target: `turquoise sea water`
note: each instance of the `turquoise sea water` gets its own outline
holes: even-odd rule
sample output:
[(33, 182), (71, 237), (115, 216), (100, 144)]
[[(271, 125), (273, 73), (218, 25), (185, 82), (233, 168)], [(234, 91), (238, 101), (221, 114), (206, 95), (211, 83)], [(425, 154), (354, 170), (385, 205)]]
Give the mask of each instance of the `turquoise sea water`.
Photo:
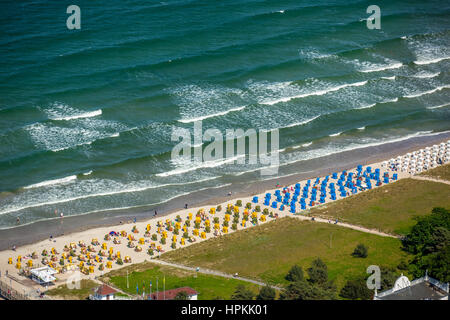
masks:
[[(193, 165), (170, 161), (171, 150), (176, 143), (171, 141), (172, 126), (193, 129), (194, 120), (203, 120), (203, 129), (216, 128), (222, 131), (238, 128), (264, 130), (278, 128), (280, 133), (280, 174), (286, 164), (362, 147), (450, 130), (450, 1), (376, 1), (381, 10), (381, 30), (369, 30), (366, 26), (366, 9), (373, 1), (286, 0), (276, 1), (201, 1), (191, 0), (163, 1), (5, 1), (0, 17), (0, 229), (14, 226), (18, 216), (23, 223), (52, 218), (56, 208), (67, 216), (108, 209), (143, 207), (164, 202), (192, 191), (227, 185), (245, 178), (252, 182), (262, 178), (255, 170), (258, 166), (222, 162)], [(66, 7), (76, 3), (81, 9), (81, 30), (68, 30)]]

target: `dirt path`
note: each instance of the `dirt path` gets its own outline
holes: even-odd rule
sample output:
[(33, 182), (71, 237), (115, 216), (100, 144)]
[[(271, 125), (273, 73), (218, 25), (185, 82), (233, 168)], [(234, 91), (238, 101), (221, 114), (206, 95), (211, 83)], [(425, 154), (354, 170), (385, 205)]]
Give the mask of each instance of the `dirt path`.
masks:
[(426, 176), (411, 176), (412, 179), (420, 180), (429, 181), (440, 183), (442, 183), (450, 185), (450, 181), (446, 180), (443, 180), (430, 177)]
[[(325, 223), (331, 224), (356, 230), (363, 232), (368, 233), (374, 234), (379, 236), (395, 238), (400, 238), (400, 236), (397, 236), (381, 232), (380, 231), (359, 226), (346, 223), (342, 222), (338, 222), (336, 225), (334, 220), (332, 218), (328, 219), (314, 217), (314, 222)], [(291, 217), (293, 217), (301, 220), (305, 220), (312, 221), (312, 217), (308, 217), (299, 215), (295, 215)]]
[[(267, 285), (263, 282), (241, 277), (228, 274), (224, 273), (220, 271), (207, 269), (203, 268), (199, 268), (198, 272), (204, 274), (206, 274), (218, 276), (226, 278), (234, 279), (243, 281), (255, 284), (262, 286), (263, 286)], [(189, 271), (192, 271), (197, 272), (196, 268), (169, 262), (158, 259), (152, 259), (151, 262), (174, 267)], [(282, 290), (282, 288), (275, 286), (270, 286), (274, 289), (278, 290)]]

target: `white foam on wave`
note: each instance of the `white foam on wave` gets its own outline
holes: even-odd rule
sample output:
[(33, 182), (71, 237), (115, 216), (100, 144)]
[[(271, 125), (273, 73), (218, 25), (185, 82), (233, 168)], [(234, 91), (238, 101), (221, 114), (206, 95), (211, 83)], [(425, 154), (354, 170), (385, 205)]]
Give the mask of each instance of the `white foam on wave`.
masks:
[(318, 96), (328, 94), (328, 93), (337, 91), (348, 87), (352, 87), (363, 86), (368, 83), (367, 79), (366, 81), (357, 82), (355, 83), (345, 84), (325, 89), (306, 93), (303, 93), (291, 96), (281, 98), (269, 101), (264, 101), (259, 103), (266, 105), (274, 105), (283, 102), (287, 102), (294, 99), (302, 98), (310, 96)]
[(313, 144), (311, 143), (313, 142), (307, 142), (309, 143), (305, 143), (300, 146), (304, 147), (307, 147)]
[(338, 136), (342, 134), (342, 132), (336, 132), (338, 133), (331, 134), (328, 136), (333, 137)]
[(187, 166), (183, 166), (173, 170), (160, 173), (156, 174), (156, 176), (161, 177), (165, 177), (174, 175), (178, 175), (200, 169), (207, 168), (212, 168), (221, 166), (230, 163), (232, 163), (237, 160), (241, 158), (245, 157), (245, 155), (238, 155), (240, 156), (236, 156), (228, 158), (212, 161), (207, 161), (201, 162), (196, 165), (195, 163), (192, 165)]
[(450, 106), (450, 103), (446, 103), (446, 104), (439, 105), (430, 107), (427, 107), (427, 109), (436, 109), (448, 106), (449, 104)]
[(377, 105), (378, 104), (382, 104), (389, 103), (398, 102), (399, 98), (397, 96), (396, 98), (383, 101), (377, 103), (373, 103), (365, 106), (362, 106), (355, 109), (366, 109), (371, 108)]
[(90, 112), (88, 112), (79, 114), (64, 116), (62, 117), (52, 118), (52, 120), (62, 121), (62, 120), (66, 121), (85, 118), (90, 118), (98, 116), (102, 114), (102, 110), (101, 109)]
[(314, 159), (340, 153), (342, 152), (355, 150), (370, 147), (402, 141), (417, 137), (432, 136), (447, 133), (449, 133), (450, 131), (441, 132), (423, 131), (419, 131), (402, 137), (382, 139), (378, 139), (370, 138), (365, 140), (368, 142), (362, 143), (351, 143), (345, 147), (341, 146), (328, 146), (321, 148), (309, 151), (306, 153), (298, 153), (299, 157), (291, 161), (285, 162), (279, 165), (280, 167), (292, 164), (297, 162)]
[(176, 120), (183, 123), (189, 123), (204, 120), (209, 118), (216, 117), (228, 114), (228, 113), (238, 111), (245, 109), (246, 106), (240, 106), (242, 107), (233, 108), (225, 111), (212, 114), (198, 117), (189, 119), (182, 119)]
[(426, 91), (416, 93), (408, 95), (405, 95), (404, 98), (414, 98), (419, 97), (425, 95), (431, 94), (435, 92), (440, 91), (444, 89), (450, 88), (450, 85), (443, 85), (445, 86), (440, 86), (436, 88)]
[(91, 170), (85, 173), (82, 174), (85, 176), (92, 174), (93, 171)]
[(77, 179), (77, 177), (76, 175), (72, 175), (67, 177), (58, 179), (50, 180), (45, 181), (31, 185), (24, 187), (24, 189), (27, 189), (36, 188), (54, 185), (58, 184), (62, 184), (67, 183), (71, 181), (73, 181)]
[[(96, 181), (108, 183), (112, 181), (106, 180), (84, 180), (84, 182), (94, 186), (87, 191), (93, 190), (90, 192), (86, 192), (86, 194), (75, 196), (71, 196), (64, 198), (62, 197), (59, 191), (52, 199), (48, 199), (42, 202), (37, 202), (43, 199), (39, 196), (35, 202), (30, 202), (25, 205), (23, 200), (17, 204), (13, 204), (4, 207), (0, 214), (5, 214), (22, 210), (50, 205), (65, 203), (73, 201), (91, 198), (95, 197), (108, 196), (127, 193), (141, 192), (146, 190), (174, 186), (179, 186), (204, 182), (207, 181), (216, 179), (219, 177), (215, 176), (193, 181), (176, 183), (158, 184), (149, 184), (150, 181), (134, 182), (134, 185), (126, 185), (114, 183), (110, 186), (106, 186), (109, 191), (105, 192), (94, 192), (99, 189)], [(140, 183), (143, 186), (139, 186)]]
[(422, 72), (414, 75), (413, 76), (413, 77), (418, 78), (433, 78), (441, 74), (439, 73), (441, 72), (433, 73)]
[(362, 127), (356, 128), (359, 130), (365, 130), (366, 127), (364, 126)]
[(296, 122), (286, 126), (282, 126), (279, 128), (278, 129), (294, 127), (299, 126), (301, 126), (311, 122), (320, 117), (320, 115), (318, 116), (316, 116), (309, 119), (303, 120), (305, 121)]
[(395, 80), (396, 78), (395, 74), (394, 76), (386, 77), (381, 77), (382, 79), (387, 80)]
[(418, 60), (414, 61), (414, 64), (419, 65), (425, 65), (437, 63), (445, 60), (450, 59), (450, 56), (444, 56), (446, 57), (441, 57), (428, 59)]
[(359, 71), (365, 73), (377, 72), (394, 69), (397, 69), (403, 66), (403, 63), (399, 62), (397, 62), (387, 65), (374, 65), (361, 70)]

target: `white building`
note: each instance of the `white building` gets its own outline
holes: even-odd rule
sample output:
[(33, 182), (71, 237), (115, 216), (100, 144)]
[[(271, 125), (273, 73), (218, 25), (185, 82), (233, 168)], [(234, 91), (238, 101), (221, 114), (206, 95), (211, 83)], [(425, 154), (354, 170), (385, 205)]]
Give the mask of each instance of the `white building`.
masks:
[(411, 282), (407, 277), (402, 274), (396, 281), (392, 289), (379, 293), (375, 290), (374, 300), (448, 300), (449, 290), (449, 283), (442, 283), (437, 280), (430, 277), (426, 273), (424, 277), (415, 280)]
[(105, 284), (103, 284), (95, 290), (95, 293), (89, 297), (91, 301), (92, 300), (114, 300), (115, 298), (115, 293), (118, 292), (114, 289), (110, 287)]
[(31, 279), (42, 285), (47, 285), (52, 282), (56, 280), (56, 279), (53, 275), (57, 273), (57, 271), (52, 268), (48, 266), (44, 266), (44, 267), (32, 269), (31, 272)]

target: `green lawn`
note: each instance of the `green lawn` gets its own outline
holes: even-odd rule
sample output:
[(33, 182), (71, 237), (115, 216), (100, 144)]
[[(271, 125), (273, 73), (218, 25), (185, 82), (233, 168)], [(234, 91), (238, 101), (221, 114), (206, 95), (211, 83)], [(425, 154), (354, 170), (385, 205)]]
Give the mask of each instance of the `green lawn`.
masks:
[[(402, 259), (407, 259), (407, 254), (401, 250), (401, 244), (398, 239), (383, 237), (329, 224), (298, 220), (294, 218), (283, 218), (276, 221), (216, 238), (163, 254), (160, 259), (192, 266), (197, 266), (219, 270), (228, 273), (238, 272), (241, 276), (259, 279), (272, 284), (286, 284), (284, 277), (293, 264), (300, 264), (305, 272), (313, 259), (320, 257), (328, 266), (330, 278), (336, 280), (339, 289), (344, 285), (346, 280), (365, 274), (367, 267), (373, 264), (383, 266), (396, 267)], [(369, 247), (369, 256), (364, 259), (352, 257), (351, 254), (358, 243), (362, 243)]]
[(414, 216), (430, 214), (433, 207), (442, 206), (440, 207), (450, 208), (450, 185), (433, 182), (408, 179), (403, 179), (394, 183), (349, 197), (329, 204), (325, 206), (311, 209), (309, 215), (337, 218), (342, 221), (357, 225), (380, 230), (387, 233), (405, 235), (415, 223)]
[(440, 179), (442, 180), (446, 180), (450, 181), (450, 164), (445, 164), (447, 165), (440, 166), (436, 168), (432, 169), (429, 170), (420, 174), (420, 175), (424, 176), (428, 176), (434, 178)]
[[(165, 275), (165, 289), (167, 290), (187, 286), (192, 288), (199, 292), (198, 300), (210, 300), (219, 297), (222, 299), (229, 299), (238, 284), (244, 284), (256, 294), (259, 290), (259, 286), (238, 280), (203, 274), (199, 273), (196, 277), (194, 272), (184, 270), (168, 266), (164, 266), (149, 262), (133, 265), (109, 272), (103, 276), (102, 280), (111, 283), (125, 292), (135, 295), (137, 284), (139, 287), (139, 294), (142, 294), (143, 282), (145, 282), (145, 289), (148, 294), (149, 290), (149, 284), (152, 280), (152, 292), (155, 292), (157, 288), (157, 276), (158, 278), (158, 285), (159, 291), (163, 291), (163, 279)], [(128, 278), (129, 286), (127, 289), (126, 273), (128, 269), (129, 274)]]
[(84, 280), (86, 279), (80, 281), (80, 289), (70, 289), (65, 285), (60, 286), (54, 289), (51, 289), (46, 292), (47, 295), (52, 296), (57, 296), (65, 299), (66, 300), (84, 300), (88, 299), (89, 295), (93, 293), (93, 289), (99, 286), (99, 284), (91, 280)]

